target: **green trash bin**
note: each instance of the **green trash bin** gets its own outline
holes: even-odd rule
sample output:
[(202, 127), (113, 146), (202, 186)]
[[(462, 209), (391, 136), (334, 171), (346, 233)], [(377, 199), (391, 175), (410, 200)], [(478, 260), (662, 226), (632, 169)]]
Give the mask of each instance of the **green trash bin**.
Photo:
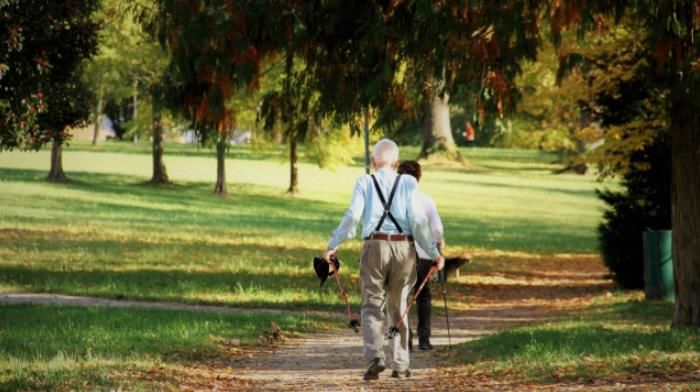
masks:
[(654, 300), (658, 299), (667, 300), (674, 300), (674, 283), (672, 259), (672, 234), (671, 230), (659, 230), (657, 231), (644, 231), (643, 236), (644, 258), (644, 271), (645, 295), (647, 300)]

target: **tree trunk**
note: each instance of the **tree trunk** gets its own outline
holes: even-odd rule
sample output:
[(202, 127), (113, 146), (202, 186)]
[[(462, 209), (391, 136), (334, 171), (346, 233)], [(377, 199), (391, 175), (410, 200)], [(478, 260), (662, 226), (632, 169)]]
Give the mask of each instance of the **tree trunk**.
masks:
[(424, 112), (423, 135), (423, 142), (420, 154), (420, 158), (425, 158), (434, 153), (443, 153), (449, 158), (459, 158), (459, 154), (452, 134), (449, 109), (449, 95), (445, 92), (440, 92), (442, 83), (431, 83), (424, 94), (423, 108)]
[(288, 193), (295, 194), (299, 192), (298, 175), (298, 167), (297, 144), (297, 140), (293, 136), (290, 140), (290, 185), (288, 189)]
[(154, 184), (169, 184), (170, 182), (165, 165), (163, 161), (163, 154), (164, 150), (163, 143), (163, 138), (161, 122), (161, 108), (156, 96), (152, 96), (152, 146), (153, 168), (153, 174), (150, 182)]
[(284, 143), (284, 137), (283, 126), (281, 122), (282, 121), (275, 121), (275, 124), (273, 128), (273, 139), (276, 144), (276, 145), (280, 145)]
[(684, 82), (680, 88), (672, 105), (671, 112), (672, 156), (672, 220), (673, 238), (672, 251), (675, 287), (675, 303), (673, 319), (673, 326), (687, 326), (700, 327), (700, 205), (697, 200), (700, 195), (700, 101), (692, 95), (700, 86), (700, 80), (695, 79), (695, 83)]
[(586, 174), (588, 168), (586, 163), (577, 162), (577, 158), (583, 156), (586, 152), (586, 143), (582, 140), (576, 139), (575, 143), (576, 147), (576, 155), (571, 163), (573, 171), (577, 174), (582, 175)]
[(138, 82), (136, 79), (134, 82), (134, 87), (133, 106), (133, 110), (132, 112), (133, 116), (132, 118), (134, 121), (137, 120), (138, 114)]
[(92, 144), (93, 146), (97, 145), (99, 135), (100, 125), (100, 119), (103, 108), (104, 92), (104, 85), (102, 82), (100, 85), (97, 103), (95, 108), (94, 117), (94, 130)]
[(370, 152), (369, 145), (369, 107), (364, 107), (364, 142), (365, 164), (365, 174), (370, 174), (371, 166)]
[(583, 129), (590, 126), (592, 122), (592, 119), (589, 111), (581, 109), (580, 114), (578, 127), (570, 127), (569, 131), (571, 138), (575, 143), (575, 155), (570, 163), (572, 170), (577, 174), (582, 175), (586, 174), (588, 168), (586, 164), (587, 163), (579, 162), (579, 158), (585, 155), (587, 144), (577, 133), (578, 129)]
[(62, 163), (62, 140), (54, 139), (52, 144), (50, 172), (49, 171), (48, 179), (49, 181), (58, 182), (67, 182), (68, 180), (63, 170)]
[(218, 196), (225, 196), (228, 194), (226, 182), (225, 167), (226, 142), (227, 138), (223, 135), (219, 135), (219, 140), (216, 147), (217, 153), (217, 179), (215, 187), (214, 194)]
[(298, 182), (297, 131), (294, 125), (297, 119), (297, 114), (294, 109), (294, 105), (291, 103), (293, 99), (291, 85), (292, 81), (294, 57), (293, 52), (291, 47), (287, 47), (286, 53), (285, 74), (284, 84), (285, 94), (285, 102), (283, 109), (287, 118), (287, 136), (289, 141), (290, 155), (290, 184), (287, 192), (291, 194), (296, 194), (299, 190)]

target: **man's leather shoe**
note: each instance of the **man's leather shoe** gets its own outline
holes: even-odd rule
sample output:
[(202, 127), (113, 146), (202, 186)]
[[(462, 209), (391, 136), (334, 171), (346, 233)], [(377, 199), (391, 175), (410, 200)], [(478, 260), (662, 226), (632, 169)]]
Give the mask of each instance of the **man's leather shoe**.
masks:
[(428, 351), (433, 350), (433, 347), (430, 342), (429, 337), (425, 336), (426, 337), (419, 337), (419, 342), (418, 349), (424, 351)]
[(364, 375), (364, 380), (375, 380), (379, 378), (378, 375), (387, 368), (384, 363), (380, 358), (376, 358), (369, 362), (369, 366), (367, 370)]
[(402, 377), (407, 378), (411, 376), (411, 372), (410, 369), (407, 369), (403, 371), (394, 370), (391, 375), (392, 378), (398, 378)]

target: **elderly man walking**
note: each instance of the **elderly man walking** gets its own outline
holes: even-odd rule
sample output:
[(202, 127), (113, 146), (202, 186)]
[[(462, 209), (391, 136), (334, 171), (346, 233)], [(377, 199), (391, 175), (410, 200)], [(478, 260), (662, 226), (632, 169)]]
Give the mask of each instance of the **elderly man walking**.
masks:
[[(334, 231), (323, 257), (328, 261), (334, 256), (339, 245), (345, 240), (354, 237), (358, 223), (362, 220), (362, 233), (363, 243), (360, 260), (360, 278), (362, 297), (363, 354), (369, 365), (364, 375), (364, 380), (375, 380), (386, 367), (384, 350), (385, 338), (385, 306), (389, 319), (389, 324), (395, 324), (407, 308), (407, 298), (416, 281), (416, 254), (414, 239), (442, 270), (445, 260), (440, 256), (425, 213), (418, 200), (416, 179), (409, 175), (399, 175), (396, 171), (399, 155), (398, 145), (388, 139), (383, 139), (373, 147), (372, 162), (376, 174), (360, 176), (354, 188), (350, 205), (340, 224)], [(408, 322), (405, 318), (399, 327), (400, 334), (391, 340), (389, 346), (392, 377), (410, 376), (408, 342)]]

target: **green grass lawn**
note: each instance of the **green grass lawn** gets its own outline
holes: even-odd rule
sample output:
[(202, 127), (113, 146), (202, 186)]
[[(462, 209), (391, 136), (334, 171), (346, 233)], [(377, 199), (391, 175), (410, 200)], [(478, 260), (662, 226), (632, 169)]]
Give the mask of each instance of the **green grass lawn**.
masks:
[[(125, 385), (129, 390), (138, 389), (139, 380), (113, 376), (116, 371), (128, 374), (144, 372), (153, 367), (179, 363), (185, 364), (223, 356), (240, 345), (249, 345), (256, 341), (262, 330), (269, 330), (273, 320), (284, 331), (303, 332), (336, 325), (336, 321), (310, 317), (251, 313), (241, 314), (207, 313), (183, 311), (159, 310), (29, 306), (0, 306), (0, 390), (35, 390), (116, 388)], [(145, 383), (144, 390), (153, 389)]]
[(455, 359), (460, 362), (466, 361), (469, 372), (487, 374), (492, 377), (545, 382), (586, 382), (591, 381), (636, 383), (648, 379), (661, 380), (679, 378), (686, 380), (700, 369), (700, 332), (696, 329), (674, 329), (670, 327), (672, 304), (667, 302), (648, 302), (641, 299), (642, 295), (637, 293), (618, 294), (612, 298), (601, 301), (580, 315), (538, 325), (528, 326), (500, 332), (482, 339), (465, 343), (459, 346)]
[[(106, 143), (95, 151), (84, 145), (65, 151), (65, 169), (74, 182), (62, 186), (44, 181), (48, 153), (0, 153), (0, 290), (53, 292), (121, 298), (216, 303), (233, 305), (302, 308), (337, 307), (341, 302), (331, 287), (320, 294), (310, 266), (311, 258), (323, 250), (328, 237), (345, 210), (354, 181), (363, 169), (354, 165), (327, 172), (305, 162), (301, 166), (302, 193), (296, 197), (285, 195), (287, 167), (284, 163), (245, 148), (233, 148), (227, 169), (232, 197), (224, 199), (211, 196), (215, 162), (209, 153), (192, 146), (168, 146), (177, 152), (165, 159), (175, 187), (153, 187), (141, 184), (150, 176), (150, 158), (146, 145)], [(422, 187), (437, 200), (445, 225), (448, 245), (455, 251), (487, 249), (543, 253), (596, 251), (595, 226), (600, 218), (601, 203), (595, 198), (594, 189), (600, 185), (590, 177), (551, 175), (551, 157), (534, 151), (472, 150), (463, 152), (477, 167), (473, 169), (427, 169)], [(356, 275), (359, 240), (346, 244), (339, 253), (346, 269)], [(348, 281), (354, 303), (359, 303), (356, 280)], [(409, 148), (403, 156), (413, 157), (417, 151)], [(500, 159), (511, 163), (497, 168)], [(247, 153), (257, 154), (255, 159), (247, 159)]]
[[(46, 292), (118, 298), (290, 309), (322, 309), (342, 312), (342, 303), (332, 283), (320, 290), (311, 268), (312, 257), (319, 254), (347, 206), (354, 181), (364, 170), (359, 164), (341, 167), (334, 171), (320, 169), (304, 157), (300, 165), (301, 193), (293, 198), (285, 193), (288, 177), (285, 151), (233, 147), (228, 157), (227, 174), (231, 196), (223, 199), (212, 196), (216, 163), (212, 151), (192, 146), (167, 145), (165, 161), (174, 186), (154, 187), (142, 184), (150, 177), (151, 158), (148, 144), (110, 143), (94, 148), (84, 143), (74, 143), (64, 151), (64, 166), (72, 182), (65, 184), (46, 183), (49, 152), (0, 152), (0, 292)], [(119, 369), (153, 367), (160, 361), (170, 363), (218, 352), (221, 339), (237, 338), (249, 343), (271, 319), (267, 316), (198, 314), (161, 311), (27, 307), (0, 307), (0, 389), (71, 389), (79, 382), (108, 387), (125, 380), (109, 376)], [(534, 151), (474, 149), (461, 151), (471, 165), (428, 164), (420, 187), (436, 199), (445, 225), (450, 252), (493, 250), (542, 254), (596, 252), (595, 227), (600, 219), (602, 206), (593, 191), (601, 185), (591, 176), (553, 175), (555, 156)], [(360, 241), (351, 241), (341, 248), (344, 281), (356, 310), (360, 302), (356, 268)], [(329, 321), (283, 316), (280, 322), (284, 330), (301, 331), (327, 326)], [(402, 149), (403, 159), (416, 157), (417, 148)]]

